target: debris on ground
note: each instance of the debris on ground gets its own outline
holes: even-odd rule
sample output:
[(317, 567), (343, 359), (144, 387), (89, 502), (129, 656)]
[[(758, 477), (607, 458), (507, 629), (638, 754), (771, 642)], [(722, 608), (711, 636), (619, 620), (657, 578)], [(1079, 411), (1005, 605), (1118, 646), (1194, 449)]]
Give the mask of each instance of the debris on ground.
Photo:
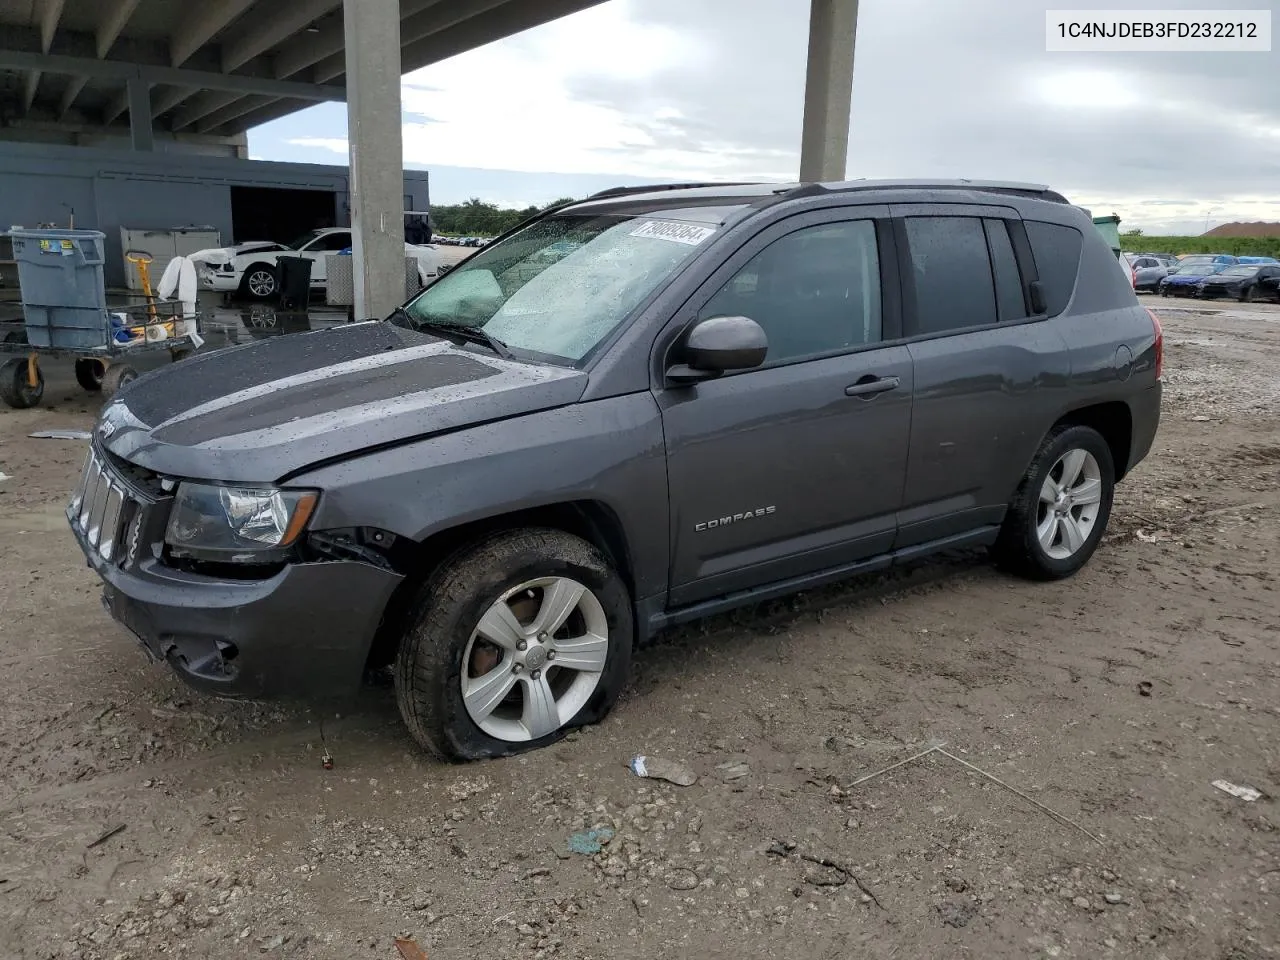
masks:
[(420, 945), (413, 939), (397, 937), (394, 942), (396, 948), (402, 960), (427, 960), (427, 955)]
[(720, 773), (721, 778), (726, 782), (734, 782), (748, 776), (750, 772), (749, 764), (744, 760), (732, 760), (719, 764), (716, 768)]
[(1151, 681), (1145, 681), (1145, 680), (1138, 683), (1137, 687), (1139, 695), (1146, 697), (1150, 697), (1152, 694), (1153, 685)]
[(6, 474), (2, 471), (0, 471), (0, 482), (6, 481), (14, 478), (10, 477), (12, 476)]
[(591, 830), (574, 832), (568, 839), (568, 848), (570, 852), (585, 855), (594, 855), (600, 853), (603, 846), (611, 841), (614, 836), (614, 831), (610, 828), (599, 828)]
[(1224, 780), (1216, 780), (1212, 782), (1212, 786), (1239, 799), (1249, 802), (1257, 801), (1263, 795), (1261, 791), (1251, 787), (1237, 785)]
[(44, 430), (33, 432), (27, 436), (36, 439), (81, 440), (87, 440), (91, 439), (91, 433), (83, 430)]
[(656, 757), (637, 755), (631, 760), (629, 766), (633, 773), (642, 778), (659, 779), (684, 787), (692, 786), (697, 781), (697, 777), (689, 767), (678, 762)]
[(111, 828), (86, 845), (86, 849), (90, 849), (99, 846), (126, 829), (127, 824), (121, 823)]

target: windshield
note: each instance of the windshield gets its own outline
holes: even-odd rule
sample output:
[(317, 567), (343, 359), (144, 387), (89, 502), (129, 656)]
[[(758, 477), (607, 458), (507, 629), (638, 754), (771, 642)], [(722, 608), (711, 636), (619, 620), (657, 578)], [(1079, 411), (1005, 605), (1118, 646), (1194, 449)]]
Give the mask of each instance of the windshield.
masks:
[(486, 247), (431, 285), (406, 307), (404, 320), (419, 326), (429, 324), (478, 328), (517, 355), (524, 353), (577, 365), (710, 238), (731, 208), (721, 207), (713, 211), (668, 211), (660, 215), (607, 215), (567, 212), (537, 221), (502, 242)]
[(312, 230), (286, 245), (291, 249), (299, 250), (322, 234), (320, 230)]
[(1216, 262), (1216, 258), (1211, 255), (1201, 255), (1199, 256), (1191, 256), (1185, 257), (1179, 262), (1184, 265), (1189, 265), (1193, 264), (1200, 265)]

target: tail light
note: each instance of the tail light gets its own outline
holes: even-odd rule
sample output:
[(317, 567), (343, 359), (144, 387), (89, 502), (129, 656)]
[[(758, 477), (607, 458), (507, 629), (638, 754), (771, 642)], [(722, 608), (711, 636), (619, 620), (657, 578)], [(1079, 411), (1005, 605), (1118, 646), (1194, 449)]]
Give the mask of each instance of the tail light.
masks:
[(1153, 323), (1155, 335), (1154, 345), (1154, 367), (1157, 381), (1162, 380), (1163, 366), (1164, 340), (1162, 326), (1154, 310), (1147, 308), (1148, 313)]
[(1136, 268), (1130, 267), (1131, 283), (1132, 287), (1136, 290), (1136, 275), (1137, 273)]

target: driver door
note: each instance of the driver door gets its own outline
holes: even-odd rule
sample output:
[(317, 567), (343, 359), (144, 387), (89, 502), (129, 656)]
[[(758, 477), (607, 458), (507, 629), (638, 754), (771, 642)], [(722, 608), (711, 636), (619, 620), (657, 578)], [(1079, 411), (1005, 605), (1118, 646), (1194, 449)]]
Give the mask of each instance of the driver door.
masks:
[(672, 557), (669, 602), (676, 607), (856, 563), (892, 549), (902, 499), (911, 423), (913, 368), (907, 347), (896, 342), (900, 328), (897, 268), (886, 207), (852, 207), (793, 216), (762, 231), (706, 283), (682, 321), (729, 315), (749, 316), (763, 327), (770, 344), (764, 365), (688, 386), (666, 385), (657, 392), (666, 438), (670, 495)]
[(328, 257), (350, 247), (352, 243), (350, 231), (339, 231), (318, 237), (300, 251), (299, 255), (312, 259), (311, 284), (325, 283), (327, 279), (327, 261)]

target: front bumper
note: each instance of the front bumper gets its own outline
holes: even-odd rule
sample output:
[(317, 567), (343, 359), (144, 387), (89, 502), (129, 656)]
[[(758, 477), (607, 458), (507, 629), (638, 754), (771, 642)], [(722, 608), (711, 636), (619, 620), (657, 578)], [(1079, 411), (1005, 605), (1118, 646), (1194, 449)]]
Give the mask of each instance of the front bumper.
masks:
[(198, 275), (198, 284), (202, 289), (228, 293), (236, 292), (239, 288), (242, 277), (241, 274), (235, 273), (230, 274), (217, 272), (211, 272)]
[[(358, 689), (374, 636), (392, 593), (402, 580), (399, 575), (360, 562), (342, 561), (291, 564), (266, 580), (228, 580), (174, 569), (161, 562), (161, 543), (169, 503), (145, 499), (95, 453), (86, 476), (107, 478), (106, 511), (92, 505), (86, 512), (74, 499), (67, 512), (70, 525), (88, 563), (104, 582), (103, 603), (112, 616), (140, 641), (151, 660), (165, 660), (191, 686), (224, 696), (247, 697), (297, 696), (307, 698), (346, 695)], [(122, 491), (124, 508), (113, 506)], [(78, 492), (81, 504), (89, 500), (88, 494)]]
[(1229, 287), (1218, 285), (1207, 285), (1202, 287), (1198, 288), (1198, 295), (1203, 298), (1208, 299), (1212, 299), (1220, 297), (1227, 297), (1238, 298), (1241, 292), (1239, 287)]

